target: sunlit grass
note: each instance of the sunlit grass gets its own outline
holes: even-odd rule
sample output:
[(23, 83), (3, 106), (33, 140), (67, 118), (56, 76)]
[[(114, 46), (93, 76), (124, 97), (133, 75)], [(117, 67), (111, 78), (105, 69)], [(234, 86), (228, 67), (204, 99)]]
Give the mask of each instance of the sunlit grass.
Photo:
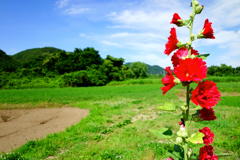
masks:
[[(13, 106), (13, 108), (25, 108), (38, 107), (44, 104), (49, 107), (54, 103), (53, 107), (62, 106), (65, 104), (75, 107), (90, 109), (90, 114), (79, 123), (67, 129), (63, 132), (50, 135), (42, 140), (29, 142), (23, 146), (14, 151), (15, 156), (25, 159), (44, 159), (51, 156), (56, 159), (80, 159), (84, 160), (89, 159), (95, 160), (102, 159), (112, 159), (116, 160), (121, 159), (129, 160), (146, 159), (162, 159), (168, 157), (167, 153), (172, 150), (173, 146), (165, 141), (157, 138), (149, 132), (149, 129), (156, 129), (164, 127), (172, 128), (175, 132), (178, 128), (178, 123), (181, 113), (165, 109), (166, 102), (176, 104), (178, 107), (182, 102), (177, 98), (176, 93), (179, 92), (180, 86), (176, 87), (163, 97), (160, 90), (161, 84), (128, 85), (79, 88), (64, 88), (42, 89), (4, 90), (0, 90), (0, 108), (7, 108)], [(193, 130), (198, 131), (198, 129), (205, 126), (209, 126), (216, 134), (214, 144), (217, 154), (231, 154), (227, 157), (221, 157), (221, 159), (236, 159), (240, 157), (240, 121), (239, 117), (240, 105), (240, 98), (237, 96), (224, 96), (219, 104), (214, 108), (218, 117), (217, 121), (192, 123)], [(233, 82), (231, 83), (218, 83), (219, 90), (226, 92), (240, 92), (240, 82)]]

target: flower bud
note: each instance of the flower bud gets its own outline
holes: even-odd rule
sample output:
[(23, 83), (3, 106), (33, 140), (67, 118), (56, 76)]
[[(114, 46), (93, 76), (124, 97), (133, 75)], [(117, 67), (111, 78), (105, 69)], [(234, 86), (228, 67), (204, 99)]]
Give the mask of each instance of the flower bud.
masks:
[(193, 8), (194, 7), (199, 5), (199, 2), (197, 0), (193, 0), (192, 3)]
[(180, 129), (177, 133), (178, 136), (181, 137), (188, 137), (188, 134), (185, 127), (182, 125), (181, 125)]
[(190, 156), (191, 158), (192, 150), (192, 149), (190, 148), (187, 153), (189, 158)]
[(187, 106), (185, 105), (181, 106), (180, 105), (181, 110), (186, 111), (187, 110)]
[(195, 12), (196, 14), (200, 14), (204, 8), (204, 6), (202, 5), (200, 5), (195, 8)]
[(190, 39), (191, 37), (191, 41), (194, 41), (195, 39), (195, 35), (193, 34), (192, 33)]
[(182, 82), (176, 77), (174, 77), (174, 83), (178, 84)]
[(176, 139), (176, 143), (179, 144), (183, 142), (183, 141), (182, 137), (177, 137)]
[(197, 0), (193, 0), (192, 5), (192, 6), (194, 10), (195, 14), (200, 14), (202, 11), (204, 7), (202, 4), (201, 6)]

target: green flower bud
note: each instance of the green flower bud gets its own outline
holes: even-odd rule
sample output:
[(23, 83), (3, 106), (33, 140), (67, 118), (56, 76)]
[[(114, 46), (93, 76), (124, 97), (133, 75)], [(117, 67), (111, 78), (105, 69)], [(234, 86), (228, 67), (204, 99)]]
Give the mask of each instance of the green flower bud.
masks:
[(200, 14), (204, 8), (204, 6), (202, 5), (198, 5), (195, 9), (195, 13), (198, 14)]
[(187, 105), (182, 105), (184, 106), (180, 106), (181, 110), (186, 111), (187, 109)]
[(176, 77), (175, 76), (174, 81), (177, 85), (178, 84), (182, 82)]
[(178, 136), (181, 137), (188, 137), (188, 134), (185, 127), (183, 126), (181, 126), (179, 131), (177, 133)]
[(179, 144), (183, 142), (183, 141), (182, 137), (177, 137), (176, 139), (176, 143)]
[(192, 149), (190, 148), (187, 153), (189, 158), (190, 156), (191, 158), (192, 150)]

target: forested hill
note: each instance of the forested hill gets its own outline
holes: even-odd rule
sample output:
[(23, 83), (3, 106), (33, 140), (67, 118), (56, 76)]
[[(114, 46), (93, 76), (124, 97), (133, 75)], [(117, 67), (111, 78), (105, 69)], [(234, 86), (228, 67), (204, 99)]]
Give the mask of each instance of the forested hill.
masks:
[(0, 51), (0, 88), (18, 88), (31, 87), (31, 83), (35, 86), (41, 83), (36, 80), (41, 79), (42, 85), (38, 87), (46, 86), (50, 81), (53, 82), (53, 86), (97, 86), (104, 85), (112, 81), (120, 81), (132, 78), (143, 78), (148, 77), (149, 74), (159, 74), (163, 73), (160, 66), (150, 66), (141, 62), (134, 62), (129, 65), (124, 64), (124, 58), (118, 58), (107, 55), (106, 58), (102, 58), (97, 50), (93, 48), (87, 48), (83, 49), (77, 48), (72, 52), (68, 52), (54, 47), (45, 47), (43, 48), (35, 48), (22, 51), (11, 56), (7, 55), (4, 51)]
[[(152, 65), (146, 64), (147, 68), (147, 73), (153, 75), (164, 75), (165, 73), (165, 72), (164, 68), (161, 67), (157, 65)], [(135, 62), (130, 62), (126, 63), (127, 66), (131, 66), (132, 63), (137, 63)], [(142, 63), (141, 61), (140, 63)]]
[[(140, 62), (124, 63), (124, 58), (118, 58), (107, 55), (106, 58), (102, 58), (97, 50), (93, 48), (87, 48), (83, 49), (77, 48), (72, 52), (68, 52), (54, 47), (46, 47), (42, 48), (35, 48), (22, 51), (11, 56), (6, 54), (4, 51), (0, 50), (0, 88), (22, 88), (45, 87), (62, 87), (69, 86), (73, 87), (78, 86), (101, 86), (113, 81), (121, 81), (134, 78), (145, 78), (151, 75), (163, 75), (165, 72), (162, 67), (155, 65), (150, 65)], [(212, 66), (208, 68), (208, 74), (211, 75), (223, 76), (230, 75), (240, 75), (240, 67), (233, 68), (233, 67), (225, 65), (219, 66)]]
[(12, 58), (16, 61), (21, 65), (26, 65), (30, 63), (40, 61), (46, 58), (46, 57), (50, 57), (52, 55), (58, 53), (63, 52), (65, 51), (57, 48), (51, 47), (45, 47), (43, 48), (38, 48), (28, 49), (17, 53), (12, 56)]
[(10, 56), (8, 56), (5, 52), (0, 49), (0, 72), (3, 71), (9, 72), (13, 72), (15, 71), (17, 66), (17, 62)]
[[(87, 68), (83, 66), (85, 65), (90, 65), (88, 64), (82, 64), (81, 66), (82, 61), (79, 61), (79, 58), (82, 58), (86, 60), (86, 56), (92, 56), (92, 59), (96, 58), (96, 63), (94, 64), (100, 64), (102, 60), (99, 59), (101, 59), (99, 55), (97, 55), (97, 58), (95, 53), (99, 54), (97, 53), (99, 52), (92, 48), (86, 48), (83, 50), (79, 49), (75, 49), (75, 51), (71, 52), (67, 52), (61, 49), (56, 48), (52, 47), (45, 47), (41, 48), (38, 48), (28, 49), (17, 53), (11, 56), (7, 55), (4, 51), (0, 51), (1, 55), (0, 64), (0, 69), (4, 71), (9, 71), (13, 70), (14, 71), (18, 68), (24, 68), (31, 69), (35, 68), (35, 70), (41, 69), (38, 67), (46, 67), (46, 65), (58, 65), (59, 66), (61, 64), (52, 64), (55, 63), (56, 63), (56, 61), (60, 62), (65, 65), (66, 71), (59, 71), (60, 74), (67, 72), (70, 72), (78, 70), (86, 69)], [(164, 69), (161, 67), (157, 65), (151, 65), (145, 64), (147, 67), (147, 74), (164, 74)], [(88, 49), (89, 51), (88, 55), (80, 57), (76, 56), (77, 51), (78, 53), (83, 52), (87, 51)], [(77, 64), (72, 64), (72, 62), (79, 63), (79, 66), (71, 69), (70, 65), (75, 65)], [(52, 71), (52, 68), (48, 68), (49, 71)], [(54, 72), (57, 70), (56, 66)], [(127, 66), (128, 64), (132, 64), (127, 62)], [(51, 60), (51, 64), (49, 64), (50, 62)], [(93, 54), (90, 53), (93, 52)], [(137, 62), (132, 62), (135, 63)]]
[(161, 67), (157, 65), (149, 65), (147, 64), (148, 69), (148, 73), (151, 74), (158, 74), (162, 75), (165, 74), (165, 70)]

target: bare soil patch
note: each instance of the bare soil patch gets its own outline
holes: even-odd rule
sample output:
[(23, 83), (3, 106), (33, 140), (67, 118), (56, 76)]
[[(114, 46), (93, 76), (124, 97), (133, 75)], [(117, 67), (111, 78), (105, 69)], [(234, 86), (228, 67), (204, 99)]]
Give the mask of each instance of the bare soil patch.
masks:
[(0, 110), (0, 152), (8, 152), (15, 148), (16, 148), (24, 144), (30, 140), (35, 140), (46, 136), (51, 133), (62, 131), (66, 128), (78, 122), (83, 118), (87, 116), (89, 110), (67, 107), (62, 108), (47, 108), (25, 109), (20, 109)]

